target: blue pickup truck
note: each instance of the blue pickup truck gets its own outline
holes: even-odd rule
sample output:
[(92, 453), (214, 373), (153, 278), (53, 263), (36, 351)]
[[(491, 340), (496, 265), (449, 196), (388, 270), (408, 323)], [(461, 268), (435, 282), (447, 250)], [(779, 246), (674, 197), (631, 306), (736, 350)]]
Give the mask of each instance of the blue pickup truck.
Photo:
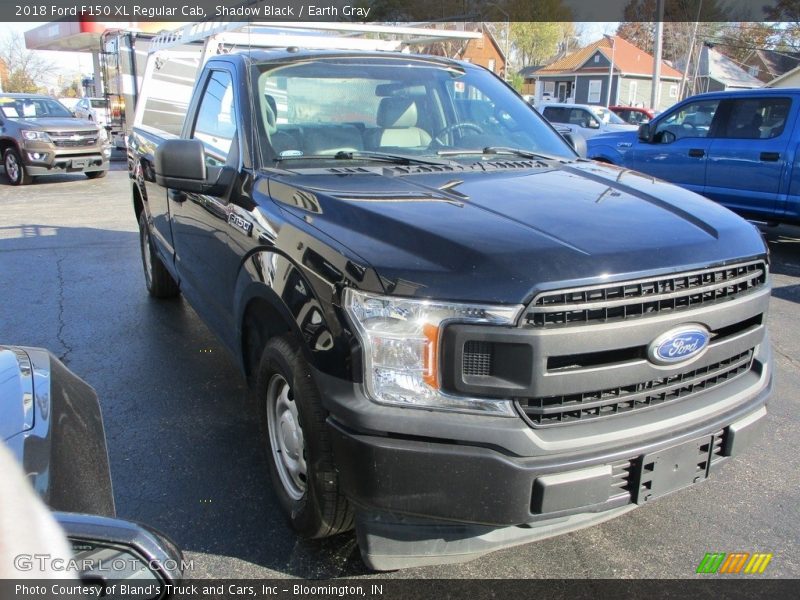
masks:
[(705, 196), (751, 219), (772, 223), (800, 223), (800, 166), (797, 152), (800, 130), (796, 125), (800, 103), (800, 89), (760, 89), (743, 91), (702, 94), (684, 100), (635, 132), (608, 133), (587, 141), (589, 158), (630, 168), (680, 185)]

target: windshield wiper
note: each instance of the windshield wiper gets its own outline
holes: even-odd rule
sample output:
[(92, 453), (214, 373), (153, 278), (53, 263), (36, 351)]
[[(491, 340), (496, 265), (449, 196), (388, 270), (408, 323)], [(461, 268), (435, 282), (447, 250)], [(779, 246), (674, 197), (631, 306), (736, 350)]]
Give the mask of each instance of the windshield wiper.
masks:
[(403, 155), (370, 151), (340, 151), (332, 155), (309, 155), (287, 156), (279, 156), (275, 158), (276, 161), (297, 160), (358, 160), (387, 162), (400, 165), (452, 166), (452, 161), (440, 161), (424, 159)]
[(494, 146), (488, 146), (481, 149), (441, 150), (437, 154), (441, 156), (470, 155), (500, 155), (504, 154), (513, 155), (523, 158), (530, 159), (539, 159), (561, 161), (567, 160), (564, 158), (510, 147)]

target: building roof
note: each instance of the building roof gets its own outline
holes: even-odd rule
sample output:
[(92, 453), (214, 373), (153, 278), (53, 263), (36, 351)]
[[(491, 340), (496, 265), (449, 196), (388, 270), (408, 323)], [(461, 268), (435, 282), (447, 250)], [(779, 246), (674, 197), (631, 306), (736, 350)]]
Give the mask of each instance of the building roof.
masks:
[(528, 77), (534, 74), (540, 70), (545, 67), (542, 65), (535, 65), (531, 66), (528, 66), (521, 69), (518, 74), (523, 77)]
[(799, 66), (800, 66), (800, 53), (796, 52), (779, 52), (771, 50), (761, 49), (756, 49), (753, 53), (765, 66), (769, 76), (775, 78)]
[(765, 84), (766, 87), (774, 87), (779, 84), (793, 76), (800, 73), (800, 66), (795, 67), (795, 68), (788, 71), (777, 77)]
[(717, 81), (723, 84), (727, 87), (752, 89), (762, 87), (763, 83), (757, 78), (751, 75), (729, 58), (714, 49), (704, 45), (702, 49), (698, 71), (698, 77), (706, 77)]
[[(540, 69), (536, 74), (543, 75), (550, 75), (566, 73), (573, 73), (578, 70), (598, 51), (609, 61), (613, 59), (615, 72), (624, 74), (649, 76), (653, 76), (654, 59), (652, 55), (640, 49), (623, 38), (616, 36), (612, 36), (614, 41), (613, 51), (611, 41), (605, 37), (547, 66)], [(682, 74), (662, 60), (661, 71), (661, 76), (667, 78), (680, 78)]]

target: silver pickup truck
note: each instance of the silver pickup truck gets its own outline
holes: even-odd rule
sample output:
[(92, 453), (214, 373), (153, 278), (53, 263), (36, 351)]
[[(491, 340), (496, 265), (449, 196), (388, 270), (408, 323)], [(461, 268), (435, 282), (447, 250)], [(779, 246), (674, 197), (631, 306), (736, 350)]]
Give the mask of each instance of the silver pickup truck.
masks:
[(91, 179), (104, 177), (108, 170), (111, 151), (106, 131), (93, 123), (76, 117), (65, 107), (54, 99), (43, 95), (21, 94), (0, 94), (0, 151), (8, 180), (14, 185), (29, 184), (34, 176), (83, 172)]

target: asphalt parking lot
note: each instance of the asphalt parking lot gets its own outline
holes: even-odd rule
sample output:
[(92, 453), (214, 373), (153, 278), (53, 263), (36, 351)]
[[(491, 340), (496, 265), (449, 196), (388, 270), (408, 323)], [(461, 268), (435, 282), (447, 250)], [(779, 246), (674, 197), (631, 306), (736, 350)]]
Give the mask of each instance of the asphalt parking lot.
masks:
[[(158, 302), (147, 297), (140, 263), (137, 234), (124, 163), (116, 163), (108, 178), (91, 181), (80, 175), (44, 179), (17, 189), (0, 177), (0, 343), (47, 347), (97, 390), (103, 406), (118, 513), (121, 517), (148, 523), (172, 536), (194, 563), (193, 577), (370, 577), (360, 558), (352, 534), (322, 541), (300, 541), (286, 525), (271, 491), (256, 420), (244, 384), (227, 353), (184, 300)], [(797, 411), (800, 388), (800, 228), (769, 229), (774, 291), (769, 322), (775, 354), (776, 392), (770, 406), (766, 433), (749, 452), (727, 465), (708, 481), (604, 524), (572, 534), (491, 554), (465, 565), (423, 568), (393, 573), (391, 577), (494, 578), (623, 578), (694, 577), (695, 568), (706, 552), (761, 551), (775, 554), (764, 576), (800, 578), (800, 469), (800, 422)]]

